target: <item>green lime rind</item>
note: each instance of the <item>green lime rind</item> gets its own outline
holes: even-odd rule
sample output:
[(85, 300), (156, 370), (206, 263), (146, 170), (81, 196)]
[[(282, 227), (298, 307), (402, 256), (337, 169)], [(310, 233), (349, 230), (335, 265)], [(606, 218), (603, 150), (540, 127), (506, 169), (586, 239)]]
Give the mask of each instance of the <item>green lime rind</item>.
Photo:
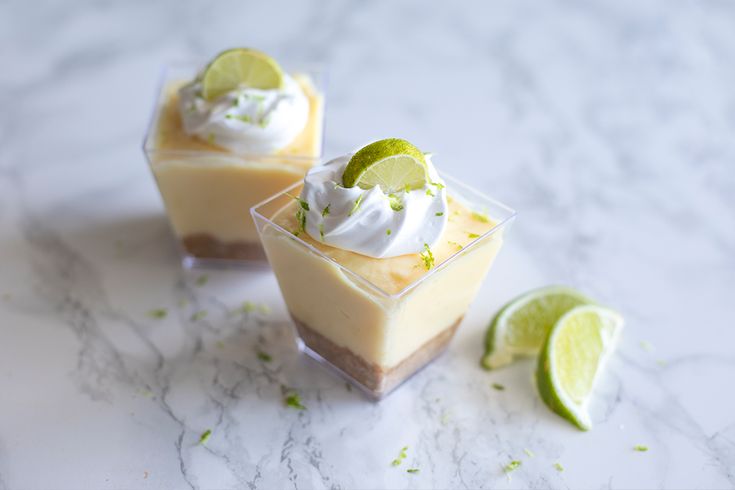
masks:
[[(613, 351), (624, 322), (619, 314), (609, 309), (595, 305), (580, 305), (569, 311), (560, 318), (552, 328), (540, 352), (535, 377), (538, 392), (545, 404), (554, 412), (584, 431), (591, 429), (592, 422), (588, 412), (588, 406), (593, 390), (607, 360)], [(574, 378), (571, 382), (579, 385), (578, 379), (585, 383), (585, 392), (569, 393), (569, 380), (565, 381), (565, 375)], [(586, 338), (582, 338), (581, 333), (585, 334)]]
[(485, 353), (481, 360), (481, 365), (488, 370), (498, 369), (511, 363), (517, 356), (532, 356), (537, 355), (550, 329), (560, 317), (575, 306), (594, 303), (595, 302), (572, 287), (553, 285), (533, 290), (515, 298), (505, 305), (493, 318), (486, 332)]
[(392, 193), (408, 189), (412, 190), (422, 188), (428, 183), (428, 169), (425, 158), (424, 153), (406, 140), (395, 138), (390, 138), (373, 142), (357, 151), (351, 158), (342, 176), (343, 187), (350, 188), (358, 186), (366, 190), (379, 184), (384, 193)]
[(234, 48), (219, 53), (206, 67), (200, 77), (202, 85), (202, 96), (208, 100), (213, 100), (241, 86), (265, 90), (282, 88), (284, 75), (280, 66), (273, 58), (262, 52), (248, 48)]

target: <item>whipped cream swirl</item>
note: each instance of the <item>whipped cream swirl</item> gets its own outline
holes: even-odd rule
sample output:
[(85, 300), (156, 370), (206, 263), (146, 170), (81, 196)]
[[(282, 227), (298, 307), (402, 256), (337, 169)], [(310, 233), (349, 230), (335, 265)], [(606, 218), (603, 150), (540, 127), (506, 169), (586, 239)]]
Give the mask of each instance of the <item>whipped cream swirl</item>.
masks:
[(377, 186), (367, 190), (358, 187), (348, 188), (342, 187), (342, 175), (352, 155), (344, 155), (321, 166), (313, 167), (306, 175), (301, 197), (308, 205), (305, 227), (306, 231), (313, 239), (332, 246), (376, 258), (383, 258), (423, 252), (426, 245), (433, 246), (440, 238), (446, 225), (448, 207), (445, 186), (427, 155), (426, 160), (430, 182), (424, 188), (387, 195)]
[(201, 95), (201, 82), (197, 79), (179, 89), (179, 107), (185, 132), (217, 146), (225, 148), (237, 153), (271, 153), (288, 145), (305, 128), (309, 115), (309, 101), (298, 82), (288, 75), (284, 74), (283, 87), (279, 89), (264, 90), (244, 87), (237, 88), (212, 101), (205, 100)]

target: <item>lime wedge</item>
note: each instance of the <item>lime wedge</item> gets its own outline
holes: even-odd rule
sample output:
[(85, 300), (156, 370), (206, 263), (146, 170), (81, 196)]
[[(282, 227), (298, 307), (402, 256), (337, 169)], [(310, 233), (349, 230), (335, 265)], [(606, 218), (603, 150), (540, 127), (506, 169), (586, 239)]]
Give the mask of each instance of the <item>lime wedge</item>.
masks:
[(623, 326), (623, 318), (614, 311), (595, 305), (585, 305), (574, 308), (561, 317), (551, 330), (541, 350), (536, 373), (537, 388), (543, 401), (555, 412), (583, 430), (589, 430), (592, 424), (587, 409), (592, 391), (606, 360), (614, 349), (615, 343)]
[(276, 89), (281, 87), (283, 82), (283, 72), (276, 61), (262, 52), (245, 48), (235, 48), (220, 53), (205, 69), (201, 77), (203, 97), (208, 100), (213, 100), (242, 85), (247, 87), (261, 89)]
[(355, 153), (350, 160), (343, 174), (343, 185), (348, 188), (356, 186), (367, 190), (379, 185), (383, 192), (388, 194), (408, 189), (419, 189), (424, 187), (428, 181), (427, 167), (423, 153), (408, 141), (392, 138), (377, 141), (366, 146)]
[(575, 306), (593, 303), (591, 300), (574, 289), (563, 286), (549, 286), (529, 292), (509, 302), (496, 314), (487, 330), (486, 339), (486, 350), (481, 363), (486, 369), (495, 369), (511, 363), (515, 356), (537, 355), (550, 329), (560, 317)]

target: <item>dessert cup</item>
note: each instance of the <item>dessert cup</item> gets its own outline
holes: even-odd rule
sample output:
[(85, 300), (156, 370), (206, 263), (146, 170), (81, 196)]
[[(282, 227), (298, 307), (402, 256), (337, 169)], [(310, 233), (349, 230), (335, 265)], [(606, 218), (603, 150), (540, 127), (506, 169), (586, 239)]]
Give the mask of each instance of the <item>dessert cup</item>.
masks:
[[(501, 246), (506, 232), (515, 215), (515, 211), (444, 175), (440, 176), (446, 181), (450, 198), (471, 211), (482, 212), (492, 220), (489, 230), (477, 236), (465, 245), (445, 254), (446, 258), (408, 284), (400, 283), (400, 289), (390, 290), (365, 277), (363, 266), (362, 273), (344, 265), (337, 254), (324, 253), (330, 246), (316, 246), (280, 224), (279, 217), (293, 209), (293, 197), (300, 194), (303, 183), (298, 183), (250, 209), (264, 248), (295, 326), (299, 345), (306, 354), (327, 366), (373, 398), (381, 399), (445, 350), (482, 283)], [(375, 259), (347, 252), (354, 263), (379, 265), (379, 261), (392, 259)], [(415, 264), (419, 254), (400, 256), (390, 264)]]
[(325, 80), (323, 72), (318, 69), (289, 70), (294, 79), (300, 84), (309, 100), (309, 119), (303, 131), (287, 146), (273, 153), (241, 152), (236, 153), (216, 146), (187, 134), (183, 129), (178, 107), (178, 88), (194, 78), (204, 63), (187, 63), (168, 66), (162, 76), (150, 125), (144, 140), (143, 149), (158, 186), (173, 231), (179, 245), (183, 266), (265, 264), (265, 257), (254, 225), (248, 214), (249, 208), (288, 185), (303, 179), (304, 175), (321, 158), (324, 127)]

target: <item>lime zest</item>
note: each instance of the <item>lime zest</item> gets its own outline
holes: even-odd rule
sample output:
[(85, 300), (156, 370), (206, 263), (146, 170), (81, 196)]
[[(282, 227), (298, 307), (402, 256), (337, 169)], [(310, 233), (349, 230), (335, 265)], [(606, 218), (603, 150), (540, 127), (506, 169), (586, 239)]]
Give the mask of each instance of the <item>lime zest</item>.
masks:
[(400, 211), (404, 209), (404, 205), (400, 197), (393, 193), (388, 196), (388, 197), (391, 209), (396, 212)]
[(444, 215), (444, 213), (442, 212), (439, 212), (435, 213), (436, 218), (437, 217), (440, 217)]
[(473, 233), (467, 233), (468, 237), (468, 238), (473, 239), (479, 238), (480, 236), (479, 234)]
[(433, 192), (432, 192), (430, 188), (429, 190), (427, 187), (425, 194), (426, 193), (427, 196), (433, 197), (435, 196)]
[(164, 308), (157, 308), (159, 309), (154, 309), (149, 311), (147, 314), (150, 317), (156, 319), (162, 319), (166, 317), (168, 313), (166, 309)]
[(633, 447), (634, 451), (639, 452), (646, 452), (650, 449), (647, 446), (638, 444), (640, 445), (636, 445)]
[(354, 205), (350, 212), (348, 213), (348, 217), (350, 217), (358, 211), (361, 205), (361, 203), (364, 197), (365, 193), (363, 193), (359, 195), (359, 196), (355, 201)]
[(435, 261), (434, 256), (428, 244), (424, 243), (424, 251), (419, 254), (423, 262), (426, 269), (429, 270), (434, 267)]
[(562, 472), (564, 471), (564, 467), (558, 462), (555, 462), (553, 466), (558, 472)]
[(526, 448), (523, 449), (523, 450), (526, 455), (532, 458), (536, 455), (530, 450)]
[(472, 217), (476, 220), (485, 223), (490, 223), (490, 219), (488, 215), (480, 212), (473, 211), (472, 213)]
[(320, 239), (323, 241), (324, 241), (324, 223), (320, 223), (319, 226)]
[(326, 207), (323, 210), (321, 214), (323, 218), (329, 215), (331, 203), (328, 203)]
[(456, 247), (458, 251), (463, 249), (463, 246), (457, 242), (453, 241), (448, 241), (447, 243)]
[(522, 464), (523, 463), (519, 460), (513, 460), (510, 462), (503, 468), (506, 473), (509, 473), (518, 469)]
[(434, 186), (439, 190), (444, 189), (445, 187), (445, 185), (441, 183), (437, 182), (429, 182), (430, 185)]
[(387, 229), (386, 231), (386, 235), (389, 236), (390, 236), (392, 232), (391, 229)]
[(198, 441), (198, 445), (205, 445), (211, 436), (212, 432), (212, 430), (211, 429), (207, 429), (201, 434), (199, 439)]
[(203, 319), (207, 316), (208, 312), (205, 310), (199, 310), (192, 314), (190, 318), (191, 321), (195, 322), (199, 321)]
[(505, 386), (499, 383), (492, 383), (492, 385), (491, 385), (495, 390), (499, 391), (503, 391), (505, 390)]
[(272, 356), (265, 352), (259, 349), (256, 350), (256, 355), (259, 360), (264, 362), (268, 362), (272, 361)]
[(408, 472), (406, 473), (414, 474), (419, 473), (419, 469), (417, 468), (410, 468), (406, 470)]
[(402, 462), (403, 460), (407, 458), (407, 454), (406, 451), (408, 450), (408, 446), (404, 446), (400, 451), (399, 456), (391, 462), (392, 467), (393, 466), (399, 466)]
[(293, 391), (289, 391), (284, 397), (284, 404), (289, 407), (299, 410), (305, 410), (306, 408), (302, 403), (300, 396), (297, 392)]

